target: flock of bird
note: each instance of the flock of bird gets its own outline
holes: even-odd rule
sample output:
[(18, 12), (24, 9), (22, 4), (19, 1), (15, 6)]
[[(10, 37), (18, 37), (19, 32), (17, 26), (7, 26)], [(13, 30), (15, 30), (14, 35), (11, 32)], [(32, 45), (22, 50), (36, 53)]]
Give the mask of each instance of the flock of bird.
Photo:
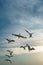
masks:
[[(7, 61), (9, 61), (11, 63), (13, 62), (9, 59), (14, 56), (12, 55), (13, 53), (13, 51), (9, 50), (6, 51), (9, 52), (9, 56), (8, 54), (4, 56), (7, 56), (9, 58), (4, 60)], [(35, 48), (31, 47), (27, 44), (25, 45), (27, 46), (20, 46), (21, 49), (22, 47), (25, 51), (26, 47), (27, 47), (29, 51), (35, 50)], [(27, 39), (27, 37), (23, 36), (20, 34), (13, 34), (11, 35), (15, 36), (19, 38), (22, 38)], [(33, 37), (32, 36), (32, 33), (28, 32), (30, 31), (24, 30), (29, 34), (29, 38)], [(5, 39), (9, 42), (7, 43), (14, 42), (15, 42), (15, 40), (7, 39)]]
[[(8, 54), (4, 56), (7, 56), (9, 58), (13, 57), (12, 52), (13, 54), (13, 51), (7, 50), (8, 53), (9, 51), (9, 56)], [(5, 59), (5, 61), (9, 61), (11, 63), (13, 62), (9, 59)]]

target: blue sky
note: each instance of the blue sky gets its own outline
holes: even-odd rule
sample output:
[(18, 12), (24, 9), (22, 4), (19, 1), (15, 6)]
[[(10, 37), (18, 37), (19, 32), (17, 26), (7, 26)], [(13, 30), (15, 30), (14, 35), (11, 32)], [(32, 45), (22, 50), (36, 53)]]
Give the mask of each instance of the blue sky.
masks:
[[(24, 44), (24, 40), (26, 43), (30, 43), (28, 44), (32, 43), (32, 45), (39, 45), (43, 45), (42, 43), (43, 43), (42, 39), (43, 41), (43, 0), (0, 0), (0, 40), (1, 40), (0, 44), (6, 41), (3, 39), (8, 38), (16, 39), (10, 35), (13, 33), (19, 33), (17, 34), (22, 33), (24, 36), (26, 34), (27, 35), (25, 31), (25, 29), (26, 29), (34, 33), (33, 37), (34, 38), (30, 40), (30, 38), (28, 42), (28, 40), (25, 41), (24, 39), (23, 42)], [(17, 43), (20, 43), (22, 42), (18, 42), (21, 40), (18, 41), (18, 38), (17, 41)], [(39, 40), (40, 38), (40, 42)], [(36, 44), (34, 44), (34, 43), (35, 43)]]

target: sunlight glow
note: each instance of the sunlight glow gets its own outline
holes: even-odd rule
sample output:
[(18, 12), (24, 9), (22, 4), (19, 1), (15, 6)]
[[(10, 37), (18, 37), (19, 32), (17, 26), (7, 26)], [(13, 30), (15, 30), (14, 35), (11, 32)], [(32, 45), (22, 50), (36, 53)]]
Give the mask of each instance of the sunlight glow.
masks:
[(29, 52), (28, 48), (25, 49), (27, 50), (25, 50), (21, 48), (17, 48), (13, 49), (15, 55), (16, 54), (20, 54), (31, 53), (43, 52), (43, 46), (38, 46), (34, 47), (36, 49)]

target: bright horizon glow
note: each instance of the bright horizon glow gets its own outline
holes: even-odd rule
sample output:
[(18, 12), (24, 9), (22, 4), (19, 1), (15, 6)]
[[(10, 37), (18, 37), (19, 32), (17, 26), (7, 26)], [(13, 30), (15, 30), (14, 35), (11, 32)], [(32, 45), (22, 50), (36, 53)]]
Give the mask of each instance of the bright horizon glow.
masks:
[[(34, 53), (43, 52), (43, 46), (34, 46), (35, 50), (29, 52), (28, 48), (27, 47), (25, 51), (23, 48), (18, 48), (20, 47), (16, 48), (5, 48), (7, 51), (7, 49), (13, 51), (13, 56), (14, 54), (19, 55), (25, 54), (29, 54), (33, 53), (34, 55)], [(4, 51), (5, 52), (4, 54), (1, 50), (0, 55), (0, 56), (5, 55), (7, 53), (8, 55), (8, 52)], [(4, 49), (3, 48), (3, 50), (4, 50)]]
[(43, 52), (43, 46), (37, 46), (33, 48), (35, 48), (35, 50), (29, 52), (28, 48), (27, 47), (25, 51), (23, 48), (16, 48), (12, 50), (14, 51), (13, 54), (20, 54), (31, 53)]

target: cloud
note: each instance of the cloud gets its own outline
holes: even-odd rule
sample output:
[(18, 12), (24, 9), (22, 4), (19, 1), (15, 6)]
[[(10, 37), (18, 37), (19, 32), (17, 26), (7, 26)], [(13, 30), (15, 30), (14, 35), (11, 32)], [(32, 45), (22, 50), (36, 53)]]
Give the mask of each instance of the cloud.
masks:
[[(22, 54), (35, 54), (40, 52), (43, 52), (43, 46), (35, 46), (34, 48), (36, 49), (32, 51), (30, 51), (30, 53), (29, 52), (28, 48), (26, 47), (26, 50), (23, 49), (23, 48), (5, 48), (0, 51), (1, 52), (0, 54), (0, 56), (2, 56), (8, 53), (6, 51), (7, 49), (10, 49), (11, 51), (13, 51), (13, 55), (15, 54), (15, 55), (22, 55)], [(6, 50), (5, 49), (6, 49)], [(4, 51), (3, 50), (4, 50)], [(3, 52), (2, 52), (3, 51)]]
[[(34, 16), (38, 15), (43, 12), (38, 12), (37, 10), (40, 10), (41, 6), (43, 6), (43, 5), (41, 5), (42, 2), (38, 0), (35, 1), (35, 0), (29, 0), (29, 1), (28, 0), (24, 0), (24, 1), (23, 0), (18, 0), (18, 1), (17, 0), (9, 0), (9, 1), (6, 0), (5, 2), (2, 0), (1, 3), (4, 9), (5, 8), (5, 14), (6, 14), (6, 16), (8, 16), (9, 19), (11, 23), (11, 24), (19, 24), (19, 26), (22, 19), (22, 22), (25, 22), (25, 20), (24, 19), (29, 19), (30, 18), (31, 19), (33, 17), (34, 18)], [(26, 23), (27, 25), (28, 23)], [(8, 8), (6, 9), (6, 8)], [(34, 11), (35, 10), (35, 12)], [(37, 14), (35, 15), (35, 14)], [(2, 3), (3, 3), (3, 4)], [(36, 11), (37, 11), (37, 12)], [(26, 20), (27, 21), (27, 20)], [(29, 21), (30, 21), (30, 20)], [(30, 23), (30, 22), (29, 23)]]
[[(35, 40), (38, 39), (39, 40), (39, 37), (42, 37), (42, 35), (39, 34), (43, 34), (40, 31), (42, 31), (43, 28), (43, 10), (42, 7), (43, 7), (43, 1), (42, 0), (40, 1), (40, 0), (18, 0), (18, 1), (17, 0), (5, 0), (3, 1), (3, 0), (0, 0), (0, 13), (2, 14), (0, 15), (0, 19), (2, 19), (0, 24), (0, 29), (3, 29), (1, 30), (0, 35), (1, 35), (1, 39), (3, 39), (7, 37), (7, 38), (12, 38), (12, 39), (15, 39), (15, 37), (14, 38), (11, 36), (12, 33), (15, 33), (18, 34), (21, 33), (21, 34), (28, 36), (28, 34), (26, 34), (26, 32), (23, 30), (26, 29), (29, 30), (30, 32), (35, 32), (35, 35), (36, 37), (35, 37)], [(26, 41), (25, 40), (23, 40), (23, 43), (25, 43), (26, 42), (27, 43), (27, 41), (29, 42), (28, 40)], [(22, 39), (20, 39), (19, 41), (17, 40), (17, 42), (21, 41), (20, 43), (22, 42)], [(33, 39), (30, 42), (32, 42), (33, 43), (33, 41), (32, 41)], [(40, 35), (39, 37), (37, 35)], [(37, 32), (39, 32), (38, 34)], [(42, 41), (41, 39), (40, 41)], [(36, 41), (34, 41), (36, 43)], [(34, 44), (31, 44), (34, 45)], [(36, 33), (37, 33), (37, 34)], [(2, 40), (1, 40), (2, 41)], [(41, 42), (40, 42), (41, 43)], [(30, 44), (30, 43), (29, 44)]]

